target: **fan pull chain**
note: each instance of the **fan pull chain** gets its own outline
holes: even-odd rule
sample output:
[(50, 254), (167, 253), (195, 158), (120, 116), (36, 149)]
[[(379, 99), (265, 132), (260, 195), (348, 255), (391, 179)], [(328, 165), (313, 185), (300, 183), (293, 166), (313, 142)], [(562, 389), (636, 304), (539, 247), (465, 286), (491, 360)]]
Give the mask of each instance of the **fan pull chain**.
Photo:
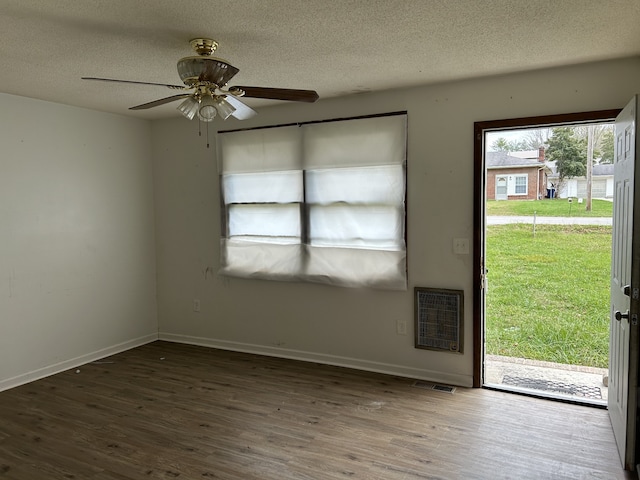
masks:
[(202, 120), (198, 119), (199, 135), (200, 136), (202, 136), (201, 131), (201, 121)]
[(211, 122), (207, 123), (207, 148), (209, 148), (209, 126)]

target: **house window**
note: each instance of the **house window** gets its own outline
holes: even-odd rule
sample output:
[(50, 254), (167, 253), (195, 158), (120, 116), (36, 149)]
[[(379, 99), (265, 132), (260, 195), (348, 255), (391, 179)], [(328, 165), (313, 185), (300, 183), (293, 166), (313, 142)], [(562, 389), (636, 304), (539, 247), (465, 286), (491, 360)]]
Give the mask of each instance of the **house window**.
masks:
[(528, 176), (526, 175), (517, 175), (519, 176), (515, 176), (515, 185), (514, 194), (518, 195), (522, 194), (526, 195), (528, 192), (528, 184), (527, 186)]
[(405, 200), (406, 182), (406, 114), (392, 115), (221, 133), (219, 137), (221, 164), (221, 182), (223, 206), (223, 236), (221, 244), (221, 273), (234, 276), (266, 279), (311, 281), (344, 286), (365, 286), (406, 290)]

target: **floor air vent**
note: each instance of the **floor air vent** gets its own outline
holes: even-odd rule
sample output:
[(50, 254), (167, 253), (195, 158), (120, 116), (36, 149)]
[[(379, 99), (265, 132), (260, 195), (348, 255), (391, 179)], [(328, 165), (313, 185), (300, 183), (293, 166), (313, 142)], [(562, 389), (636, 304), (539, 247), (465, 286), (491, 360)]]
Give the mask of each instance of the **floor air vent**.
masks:
[(452, 352), (462, 353), (463, 339), (463, 291), (459, 290), (431, 289), (415, 287), (415, 347), (419, 348)]
[(451, 386), (438, 384), (434, 384), (429, 382), (421, 381), (418, 380), (413, 383), (413, 387), (425, 389), (429, 390), (433, 390), (453, 394), (457, 388)]

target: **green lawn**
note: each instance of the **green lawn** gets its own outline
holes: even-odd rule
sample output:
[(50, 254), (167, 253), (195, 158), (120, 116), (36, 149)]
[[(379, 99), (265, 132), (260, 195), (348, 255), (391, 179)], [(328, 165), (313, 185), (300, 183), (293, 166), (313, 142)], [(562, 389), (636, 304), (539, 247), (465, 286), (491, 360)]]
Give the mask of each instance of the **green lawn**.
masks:
[(515, 216), (521, 215), (532, 216), (535, 211), (538, 216), (561, 216), (598, 217), (612, 217), (613, 202), (602, 200), (592, 200), (592, 211), (587, 212), (584, 203), (579, 204), (575, 198), (570, 204), (567, 199), (545, 199), (543, 200), (507, 200), (501, 201), (487, 200), (487, 215), (504, 216), (514, 215)]
[(533, 238), (531, 225), (514, 224), (489, 226), (486, 239), (488, 278), (486, 329), (486, 353), (562, 363), (607, 368), (608, 362), (610, 257), (611, 253), (611, 227), (595, 226), (577, 226), (539, 225)]

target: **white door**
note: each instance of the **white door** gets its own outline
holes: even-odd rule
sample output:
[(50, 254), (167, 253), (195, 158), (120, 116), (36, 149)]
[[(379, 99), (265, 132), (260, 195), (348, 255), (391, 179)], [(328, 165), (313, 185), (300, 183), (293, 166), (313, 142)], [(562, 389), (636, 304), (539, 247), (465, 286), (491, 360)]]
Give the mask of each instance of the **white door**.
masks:
[(640, 235), (634, 237), (633, 232), (634, 220), (640, 220), (640, 195), (635, 195), (635, 185), (640, 186), (640, 181), (635, 181), (635, 172), (640, 170), (635, 168), (635, 156), (637, 137), (637, 96), (617, 116), (615, 127), (616, 143), (614, 163), (614, 200), (611, 279), (609, 382), (608, 401), (609, 413), (621, 460), (625, 469), (635, 471), (636, 411), (637, 402), (638, 322), (640, 287)]
[(508, 183), (507, 176), (496, 176), (495, 181), (495, 200), (508, 200)]

